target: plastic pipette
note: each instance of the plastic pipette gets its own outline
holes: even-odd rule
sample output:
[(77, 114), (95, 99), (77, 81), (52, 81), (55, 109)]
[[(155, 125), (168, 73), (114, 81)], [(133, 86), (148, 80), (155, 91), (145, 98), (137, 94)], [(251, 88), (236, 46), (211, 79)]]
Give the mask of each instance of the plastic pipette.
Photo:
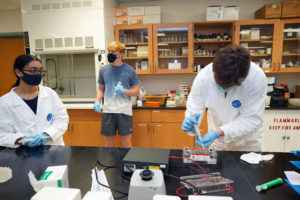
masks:
[[(201, 143), (203, 150), (205, 150), (202, 140), (201, 134), (199, 128), (199, 119), (198, 121), (198, 125), (194, 124), (194, 127), (196, 134), (198, 137)], [(196, 120), (196, 117), (195, 118)]]
[[(119, 81), (117, 85), (117, 86), (121, 86), (121, 82)], [(116, 92), (115, 90), (113, 97), (114, 98), (115, 98)]]
[(195, 124), (194, 126), (196, 134), (198, 137), (201, 143), (203, 150), (205, 150), (202, 140), (202, 139), (198, 125)]

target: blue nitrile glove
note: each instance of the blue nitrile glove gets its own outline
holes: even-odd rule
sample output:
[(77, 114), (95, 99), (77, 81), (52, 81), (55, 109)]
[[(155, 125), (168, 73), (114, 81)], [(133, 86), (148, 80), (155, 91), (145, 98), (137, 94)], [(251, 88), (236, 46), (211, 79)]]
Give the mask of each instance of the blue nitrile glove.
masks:
[(199, 112), (198, 114), (195, 114), (195, 116), (190, 116), (185, 118), (182, 124), (182, 127), (181, 127), (183, 131), (188, 132), (195, 131), (194, 125), (196, 125), (194, 124), (198, 125), (198, 120), (200, 116)]
[(25, 137), (25, 139), (33, 139), (32, 141), (28, 142), (27, 142), (23, 145), (26, 146), (30, 147), (30, 148), (39, 146), (43, 144), (43, 142), (42, 135), (40, 134), (36, 134), (32, 136)]
[(121, 85), (116, 86), (114, 88), (114, 92), (121, 93), (119, 94), (124, 94), (125, 92), (125, 90), (123, 86)]
[(44, 132), (42, 135), (41, 133), (42, 139), (42, 145), (43, 145), (48, 142), (49, 138), (48, 135), (47, 136)]
[[(219, 135), (216, 130), (214, 130), (209, 132), (202, 138), (202, 142), (205, 148), (206, 147), (207, 147), (211, 145), (214, 141), (216, 139), (220, 136)], [(202, 146), (202, 145), (198, 137), (196, 137), (196, 144), (200, 146), (201, 148)]]
[(100, 113), (101, 113), (101, 103), (98, 101), (97, 100), (94, 104), (94, 111)]

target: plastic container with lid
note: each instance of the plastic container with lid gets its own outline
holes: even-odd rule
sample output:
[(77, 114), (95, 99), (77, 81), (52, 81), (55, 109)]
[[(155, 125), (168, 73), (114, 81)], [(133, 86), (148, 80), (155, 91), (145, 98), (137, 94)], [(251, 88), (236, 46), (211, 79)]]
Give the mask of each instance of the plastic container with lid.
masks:
[(289, 99), (290, 98), (290, 94), (288, 86), (288, 84), (280, 84), (280, 86), (284, 87), (285, 93), (284, 92), (285, 98)]

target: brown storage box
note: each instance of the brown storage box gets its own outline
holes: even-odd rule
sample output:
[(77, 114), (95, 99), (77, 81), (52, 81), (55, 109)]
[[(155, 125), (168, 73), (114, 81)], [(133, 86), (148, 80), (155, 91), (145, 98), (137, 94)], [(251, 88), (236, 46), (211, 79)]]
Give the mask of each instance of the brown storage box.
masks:
[(282, 2), (282, 18), (289, 18), (300, 17), (300, 1), (285, 1), (287, 2)]
[(269, 4), (265, 5), (261, 8), (255, 12), (255, 19), (262, 19), (277, 18), (281, 18), (282, 4), (280, 3), (278, 4)]

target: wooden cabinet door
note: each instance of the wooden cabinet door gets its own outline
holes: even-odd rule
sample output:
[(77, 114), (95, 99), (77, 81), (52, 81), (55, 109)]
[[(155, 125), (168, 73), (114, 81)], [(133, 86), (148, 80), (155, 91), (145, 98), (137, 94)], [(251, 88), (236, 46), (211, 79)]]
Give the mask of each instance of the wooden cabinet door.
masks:
[(71, 124), (69, 121), (68, 128), (64, 134), (63, 137), (64, 144), (67, 146), (72, 146), (72, 142), (71, 131)]
[(24, 40), (24, 39), (20, 37), (21, 38), (0, 38), (0, 58), (1, 62), (0, 67), (1, 65), (0, 82), (0, 97), (8, 92), (9, 92), (12, 86), (15, 82), (17, 80), (14, 73), (13, 66), (16, 57), (20, 55), (25, 53)]
[(192, 33), (193, 23), (170, 23), (166, 24), (153, 24), (153, 46), (154, 54), (153, 52), (154, 60), (154, 74), (164, 74), (187, 73), (193, 73), (193, 63), (192, 59), (193, 49), (193, 31)]
[(152, 24), (136, 24), (134, 25), (115, 25), (115, 40), (125, 44), (126, 48), (124, 55), (122, 59), (124, 61), (128, 64), (135, 69), (137, 74), (153, 74), (153, 53), (152, 30)]
[(178, 149), (183, 149), (183, 146), (189, 146), (191, 147), (195, 145), (195, 137), (193, 136), (189, 136), (187, 133), (187, 132), (182, 131), (181, 128), (182, 123), (176, 123), (177, 130), (176, 134), (177, 142), (174, 144), (176, 145), (175, 148)]
[(71, 122), (70, 123), (70, 130), (69, 134), (70, 142), (73, 146), (95, 146), (100, 147), (104, 146), (104, 136), (100, 135), (101, 123), (100, 121), (73, 121)]
[(150, 123), (151, 121), (151, 110), (147, 109), (135, 109), (137, 110), (133, 110), (133, 113), (132, 118), (133, 122), (141, 122)]
[(173, 149), (178, 147), (177, 143), (178, 141), (178, 137), (177, 139), (178, 134), (177, 134), (179, 126), (178, 128), (177, 123), (152, 123), (152, 139), (151, 137), (152, 144), (152, 148), (162, 148)]
[(185, 110), (152, 110), (152, 122), (181, 122), (184, 120), (185, 114), (184, 116)]
[[(265, 73), (273, 73), (278, 71), (279, 63), (279, 54), (280, 48), (281, 42), (280, 44), (281, 39), (278, 33), (280, 21), (279, 19), (271, 19), (269, 20), (260, 19), (256, 20), (239, 20), (235, 21), (235, 44), (246, 46), (249, 50), (251, 57), (251, 61), (256, 63), (263, 69)], [(271, 66), (268, 66), (268, 63), (271, 63)]]
[(132, 146), (135, 147), (145, 147), (150, 148), (151, 146), (151, 123), (147, 123), (135, 122), (137, 123), (133, 123), (133, 127), (132, 142)]
[(280, 53), (278, 57), (280, 61), (279, 62), (278, 70), (277, 71), (286, 73), (287, 72), (300, 72), (300, 51), (299, 53), (300, 39), (299, 31), (300, 23), (300, 19), (288, 19), (284, 20), (281, 20), (279, 31), (281, 44), (277, 47)]

